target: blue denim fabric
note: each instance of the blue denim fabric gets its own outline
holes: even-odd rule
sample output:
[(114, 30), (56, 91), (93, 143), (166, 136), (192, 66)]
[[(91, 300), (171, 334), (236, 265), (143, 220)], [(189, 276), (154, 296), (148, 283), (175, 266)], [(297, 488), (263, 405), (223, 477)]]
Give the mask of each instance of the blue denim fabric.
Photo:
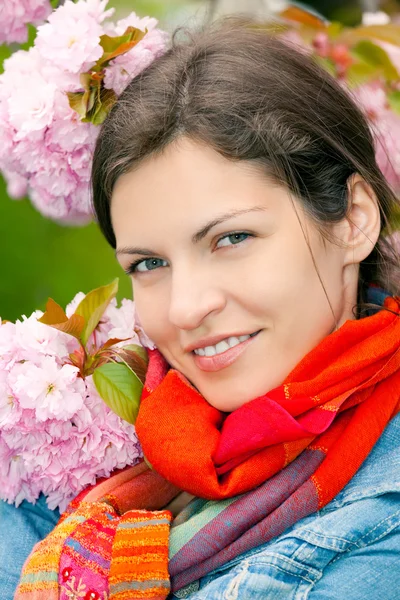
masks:
[(400, 593), (400, 414), (387, 425), (384, 433), (361, 468), (345, 488), (322, 510), (300, 521), (289, 530), (272, 541), (240, 556), (200, 580), (175, 594), (172, 598), (188, 598), (192, 600), (375, 600), (399, 600)]
[[(238, 557), (172, 597), (193, 600), (375, 600), (399, 600), (400, 583), (400, 413), (390, 424), (361, 468), (345, 488), (324, 509), (300, 521), (277, 539)], [(35, 543), (46, 535), (52, 529), (58, 518), (58, 514), (47, 509), (42, 497), (35, 507), (25, 502), (18, 509), (4, 504), (0, 504), (0, 600), (11, 600), (23, 562)]]
[(55, 526), (59, 518), (59, 512), (48, 509), (45, 502), (45, 497), (41, 496), (35, 505), (24, 501), (18, 508), (0, 501), (0, 600), (12, 600), (19, 578), (22, 567), (27, 557), (35, 544), (46, 536)]

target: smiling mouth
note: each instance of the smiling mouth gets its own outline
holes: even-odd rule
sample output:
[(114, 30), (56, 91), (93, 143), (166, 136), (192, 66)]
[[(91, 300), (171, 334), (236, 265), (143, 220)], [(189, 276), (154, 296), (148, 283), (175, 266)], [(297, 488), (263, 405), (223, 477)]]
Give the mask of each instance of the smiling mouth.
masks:
[(192, 351), (193, 357), (197, 366), (204, 371), (217, 371), (225, 368), (237, 360), (257, 336), (261, 330), (253, 333), (237, 337), (233, 336), (225, 339), (213, 346), (208, 346), (204, 348), (199, 348)]
[(258, 331), (253, 333), (239, 336), (232, 336), (228, 337), (214, 345), (207, 346), (193, 350), (193, 353), (199, 356), (213, 357), (213, 356), (222, 354), (232, 348), (233, 348), (251, 338), (256, 336), (260, 332)]

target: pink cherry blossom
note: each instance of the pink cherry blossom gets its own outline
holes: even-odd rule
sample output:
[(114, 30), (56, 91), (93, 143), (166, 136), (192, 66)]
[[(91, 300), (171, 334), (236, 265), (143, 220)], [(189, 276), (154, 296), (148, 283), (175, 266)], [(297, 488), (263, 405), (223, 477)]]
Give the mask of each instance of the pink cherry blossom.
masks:
[(9, 104), (9, 116), (11, 125), (18, 131), (14, 138), (16, 142), (33, 131), (43, 130), (50, 125), (53, 119), (53, 108), (55, 100), (56, 88), (53, 84), (46, 82), (38, 72), (33, 72), (24, 81), (24, 85), (16, 89)]
[(21, 412), (19, 406), (16, 401), (8, 384), (8, 373), (5, 371), (0, 371), (0, 427), (7, 428), (13, 427), (19, 420)]
[(385, 90), (384, 90), (381, 82), (377, 81), (361, 86), (353, 91), (353, 96), (367, 116), (375, 139), (376, 157), (378, 164), (388, 181), (396, 191), (400, 189), (400, 115), (393, 112), (388, 103)]
[(4, 0), (0, 5), (0, 44), (5, 43), (26, 43), (28, 36), (26, 24), (40, 25), (51, 12), (50, 0)]
[(167, 42), (167, 34), (156, 28), (157, 22), (155, 18), (146, 17), (141, 19), (135, 13), (131, 13), (128, 17), (119, 21), (115, 28), (116, 35), (122, 35), (127, 28), (131, 26), (143, 31), (147, 30), (148, 32), (134, 47), (131, 51), (114, 59), (105, 71), (105, 87), (109, 89), (113, 89), (119, 96), (130, 81), (143, 70), (157, 57), (164, 53)]
[(376, 126), (376, 157), (379, 166), (388, 181), (395, 190), (400, 190), (400, 116), (388, 110), (384, 116), (380, 118)]
[(74, 73), (87, 70), (91, 65), (99, 59), (103, 52), (99, 43), (103, 30), (101, 24), (102, 17), (101, 13), (97, 15), (90, 12), (89, 2), (74, 3), (70, 0), (64, 4), (51, 14), (47, 23), (39, 27), (35, 43), (36, 47), (44, 59), (56, 65), (60, 69)]
[[(119, 66), (116, 58), (105, 74), (107, 82), (115, 81), (115, 92), (120, 93), (131, 78), (137, 74), (165, 49), (167, 35), (156, 28), (157, 20), (148, 18), (140, 19), (134, 13), (117, 23), (107, 20), (113, 15), (113, 9), (107, 9), (107, 0), (68, 0), (49, 16), (47, 22), (39, 27), (33, 47), (28, 50), (15, 52), (4, 64), (4, 72), (0, 76), (0, 126), (2, 133), (2, 143), (0, 147), (0, 170), (6, 180), (8, 193), (13, 198), (20, 198), (27, 194), (38, 211), (50, 219), (69, 225), (83, 225), (94, 219), (90, 198), (90, 176), (92, 155), (99, 128), (91, 123), (82, 122), (80, 116), (70, 107), (67, 92), (82, 92), (80, 75), (90, 70), (103, 53), (100, 41), (102, 35), (117, 36), (122, 34), (128, 25), (147, 27), (148, 31), (141, 42), (126, 54)], [(16, 3), (12, 1), (15, 16)], [(34, 0), (33, 4), (38, 5), (40, 0)], [(23, 5), (31, 1), (24, 0)]]
[(21, 320), (17, 320), (15, 324), (15, 334), (14, 342), (20, 351), (20, 355), (24, 355), (27, 360), (33, 352), (36, 358), (43, 354), (49, 356), (59, 357), (64, 360), (68, 353), (67, 345), (71, 337), (61, 332), (38, 321), (43, 315), (42, 311), (38, 310), (28, 317), (24, 315)]
[(66, 364), (60, 367), (55, 358), (50, 356), (44, 356), (40, 361), (38, 366), (29, 361), (18, 364), (14, 366), (8, 378), (12, 392), (18, 400), (20, 407), (34, 409), (36, 420), (43, 421), (53, 418), (65, 420), (71, 418), (83, 403), (83, 381), (78, 378), (79, 370), (70, 364)]
[[(108, 408), (97, 392), (91, 375), (82, 380), (76, 367), (70, 364), (69, 354), (78, 348), (77, 339), (39, 322), (43, 311), (36, 311), (28, 317), (24, 316), (15, 323), (0, 321), (0, 498), (17, 505), (25, 499), (33, 503), (41, 493), (46, 494), (49, 507), (64, 510), (71, 499), (86, 486), (95, 482), (97, 478), (109, 475), (114, 469), (135, 463), (143, 455), (133, 426), (124, 421)], [(119, 308), (113, 299), (91, 337), (87, 346), (103, 344), (111, 336), (129, 338), (127, 342), (139, 343), (134, 318), (134, 302), (125, 299)], [(66, 309), (67, 316), (71, 316), (84, 297), (84, 293), (78, 293)]]

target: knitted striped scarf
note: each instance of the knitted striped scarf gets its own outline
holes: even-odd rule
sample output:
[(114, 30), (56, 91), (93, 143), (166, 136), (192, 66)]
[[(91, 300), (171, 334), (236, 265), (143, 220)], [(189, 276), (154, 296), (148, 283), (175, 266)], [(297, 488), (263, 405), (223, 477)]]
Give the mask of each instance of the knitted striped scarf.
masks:
[[(165, 599), (170, 590), (179, 590), (244, 552), (272, 540), (298, 521), (326, 505), (348, 483), (370, 452), (388, 422), (399, 410), (400, 382), (400, 298), (387, 298), (382, 311), (358, 321), (348, 321), (336, 332), (326, 338), (302, 360), (282, 385), (227, 415), (210, 406), (182, 375), (168, 366), (158, 351), (152, 351), (136, 429), (152, 471), (143, 463), (127, 469), (83, 492), (70, 506), (53, 532), (35, 547), (25, 564), (15, 600), (49, 600), (77, 598), (92, 600)], [(170, 529), (172, 514), (163, 509), (181, 489), (199, 497), (179, 515)]]

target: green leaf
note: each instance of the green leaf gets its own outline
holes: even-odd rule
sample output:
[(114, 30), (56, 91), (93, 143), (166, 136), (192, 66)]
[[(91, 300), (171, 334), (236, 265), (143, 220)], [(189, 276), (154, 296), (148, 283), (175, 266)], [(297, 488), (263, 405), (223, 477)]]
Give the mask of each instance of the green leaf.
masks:
[(134, 424), (139, 410), (140, 401), (143, 385), (134, 373), (125, 364), (119, 363), (106, 363), (95, 370), (93, 374), (93, 380), (99, 394), (110, 409), (127, 422)]
[(348, 44), (352, 44), (357, 40), (361, 39), (365, 40), (369, 39), (387, 42), (396, 46), (400, 46), (400, 25), (392, 23), (384, 25), (362, 26), (349, 28), (344, 29), (342, 34), (339, 35), (340, 40), (344, 43)]
[(101, 125), (104, 121), (109, 112), (116, 101), (117, 97), (113, 90), (102, 89), (100, 95), (100, 99), (96, 103), (93, 109), (85, 121), (87, 120), (91, 122), (95, 125)]
[(85, 118), (87, 113), (88, 103), (88, 92), (67, 92), (70, 107), (76, 112), (81, 116), (79, 117)]
[(122, 36), (115, 36), (115, 37), (104, 35), (100, 37), (100, 45), (104, 48), (104, 53), (96, 63), (92, 70), (99, 71), (106, 67), (111, 60), (131, 50), (147, 33), (147, 28), (144, 32), (134, 27), (130, 26), (126, 30)]
[(109, 63), (113, 59), (131, 50), (147, 33), (147, 28), (144, 32), (134, 27), (128, 27), (123, 35), (114, 37), (106, 35), (101, 36), (101, 45), (104, 51), (102, 55), (89, 72), (80, 74), (80, 82), (84, 90), (81, 92), (67, 93), (71, 108), (77, 112), (81, 118), (81, 122), (90, 122), (96, 125), (101, 125), (117, 99), (115, 92), (104, 88), (103, 82), (104, 76), (104, 69)]
[(330, 39), (334, 39), (343, 31), (344, 27), (345, 26), (341, 23), (336, 21), (333, 21), (327, 26), (326, 31)]
[(398, 90), (394, 90), (396, 91), (389, 92), (387, 96), (389, 104), (393, 111), (399, 114), (400, 114), (400, 91)]
[(91, 86), (92, 82), (92, 74), (87, 72), (85, 73), (81, 73), (79, 78), (82, 86), (84, 90), (89, 91), (90, 91)]
[(97, 326), (103, 314), (111, 300), (116, 296), (118, 289), (118, 277), (112, 283), (98, 288), (88, 293), (80, 303), (74, 313), (83, 317), (85, 322), (85, 326), (82, 332), (81, 339), (83, 345), (86, 345), (87, 341), (94, 330)]
[(380, 73), (380, 71), (377, 67), (366, 64), (366, 63), (359, 62), (351, 65), (350, 66), (347, 71), (347, 77), (348, 83), (350, 87), (355, 87), (361, 85), (378, 77)]
[(151, 471), (152, 469), (153, 471), (153, 467), (152, 465), (148, 460), (145, 455), (143, 455), (143, 459), (145, 463)]
[(110, 36), (105, 34), (100, 37), (100, 45), (103, 49), (104, 53), (111, 54), (116, 50), (123, 44), (131, 42), (132, 37), (131, 30), (134, 28), (132, 27), (126, 30), (121, 36)]
[(399, 79), (399, 73), (384, 49), (369, 40), (360, 40), (351, 50), (352, 55), (356, 57), (368, 65), (380, 70), (389, 81)]
[(335, 64), (331, 59), (315, 55), (314, 57), (313, 55), (313, 60), (321, 66), (330, 74), (335, 77), (336, 77), (336, 68)]

